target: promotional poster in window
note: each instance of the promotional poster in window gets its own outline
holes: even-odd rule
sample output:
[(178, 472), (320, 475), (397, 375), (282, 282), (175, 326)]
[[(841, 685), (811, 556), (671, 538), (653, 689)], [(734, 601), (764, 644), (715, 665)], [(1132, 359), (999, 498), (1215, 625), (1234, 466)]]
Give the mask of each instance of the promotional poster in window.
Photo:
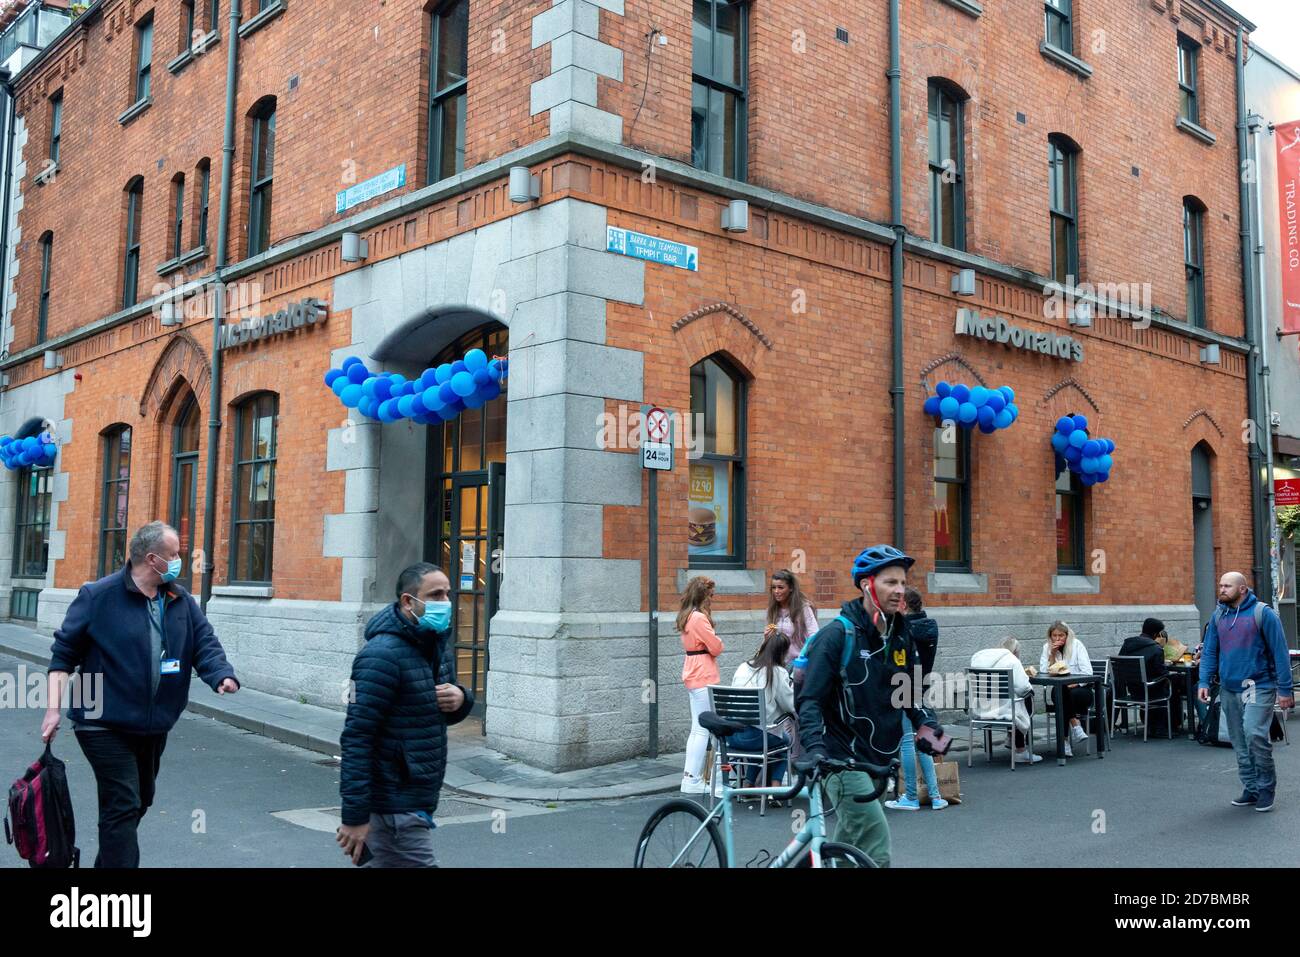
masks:
[(691, 462), (690, 467), (689, 508), (688, 523), (689, 529), (688, 552), (691, 557), (730, 554), (729, 492), (730, 488), (729, 472), (730, 462)]

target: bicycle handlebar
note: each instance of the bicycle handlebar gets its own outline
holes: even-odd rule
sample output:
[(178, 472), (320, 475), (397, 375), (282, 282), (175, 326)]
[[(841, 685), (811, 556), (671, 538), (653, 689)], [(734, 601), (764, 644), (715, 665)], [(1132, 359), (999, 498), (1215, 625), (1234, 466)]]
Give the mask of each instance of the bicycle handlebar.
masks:
[(872, 795), (858, 796), (853, 799), (860, 803), (868, 803), (878, 799), (884, 792), (890, 778), (894, 776), (900, 766), (898, 759), (892, 759), (887, 767), (863, 762), (824, 759), (811, 768), (798, 769), (796, 781), (790, 791), (776, 796), (777, 800), (793, 800), (809, 782), (830, 773), (841, 771), (863, 771), (874, 779), (875, 785)]

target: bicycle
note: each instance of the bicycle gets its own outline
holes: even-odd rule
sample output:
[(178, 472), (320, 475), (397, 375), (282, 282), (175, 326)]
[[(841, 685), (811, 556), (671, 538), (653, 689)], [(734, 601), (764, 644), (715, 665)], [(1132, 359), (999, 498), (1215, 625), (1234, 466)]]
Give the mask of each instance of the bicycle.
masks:
[[(766, 796), (782, 800), (792, 800), (806, 791), (810, 804), (807, 820), (788, 846), (765, 866), (769, 868), (814, 867), (879, 867), (869, 856), (854, 846), (826, 840), (822, 791), (824, 775), (840, 771), (865, 771), (876, 780), (872, 795), (853, 798), (863, 804), (880, 798), (899, 766), (897, 758), (887, 767), (863, 763), (824, 760), (811, 769), (800, 769), (793, 788), (765, 787), (730, 788), (724, 781), (718, 803), (710, 810), (687, 798), (670, 800), (655, 810), (640, 833), (634, 859), (634, 867), (699, 867), (736, 868), (732, 830), (732, 808), (743, 796)], [(689, 833), (683, 844), (679, 837)], [(721, 818), (721, 833), (717, 820)]]

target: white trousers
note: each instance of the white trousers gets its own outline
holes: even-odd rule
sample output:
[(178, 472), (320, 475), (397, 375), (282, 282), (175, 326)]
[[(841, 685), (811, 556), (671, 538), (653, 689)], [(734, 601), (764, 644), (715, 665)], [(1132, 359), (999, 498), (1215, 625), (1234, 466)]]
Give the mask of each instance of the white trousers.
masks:
[(698, 716), (709, 709), (708, 688), (700, 688), (692, 690), (688, 690), (692, 723), (691, 730), (687, 742), (684, 775), (689, 778), (698, 780), (702, 777), (709, 739), (709, 732), (699, 725)]

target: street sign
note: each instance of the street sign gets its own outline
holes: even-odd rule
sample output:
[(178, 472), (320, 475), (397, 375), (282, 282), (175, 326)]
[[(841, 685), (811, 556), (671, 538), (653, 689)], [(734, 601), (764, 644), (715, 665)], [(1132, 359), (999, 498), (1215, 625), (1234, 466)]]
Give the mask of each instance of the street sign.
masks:
[(652, 407), (645, 415), (646, 434), (650, 442), (659, 443), (667, 441), (670, 433), (670, 420), (667, 412), (658, 407)]
[(607, 251), (692, 271), (698, 271), (698, 247), (621, 228), (607, 226)]
[(1300, 505), (1300, 478), (1292, 478), (1288, 479), (1275, 479), (1275, 506), (1280, 507)]
[(643, 469), (664, 470), (672, 470), (672, 445), (665, 443), (646, 442), (641, 447)]

